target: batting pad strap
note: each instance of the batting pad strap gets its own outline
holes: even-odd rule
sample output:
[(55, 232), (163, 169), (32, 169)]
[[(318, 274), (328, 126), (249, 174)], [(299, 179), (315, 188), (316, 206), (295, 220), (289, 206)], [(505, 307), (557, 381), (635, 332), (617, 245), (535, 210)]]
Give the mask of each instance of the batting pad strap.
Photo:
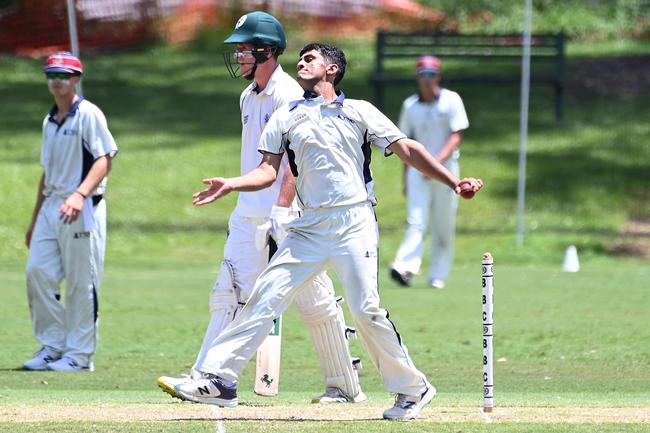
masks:
[(225, 259), (222, 264), (217, 278), (210, 294), (210, 310), (212, 314), (217, 311), (232, 312), (232, 319), (240, 304), (239, 291), (234, 282), (234, 277), (232, 265)]
[(210, 295), (210, 312), (213, 314), (217, 312), (221, 312), (226, 313), (232, 316), (231, 319), (234, 318), (235, 312), (237, 311), (238, 305), (237, 299), (234, 294), (222, 293), (214, 291)]

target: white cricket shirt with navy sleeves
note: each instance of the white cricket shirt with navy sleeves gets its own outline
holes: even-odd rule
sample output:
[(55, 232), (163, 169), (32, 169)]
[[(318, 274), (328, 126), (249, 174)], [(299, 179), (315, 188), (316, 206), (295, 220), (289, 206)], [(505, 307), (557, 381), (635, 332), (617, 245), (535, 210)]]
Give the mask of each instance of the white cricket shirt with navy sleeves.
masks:
[(299, 205), (305, 209), (352, 205), (367, 201), (376, 204), (370, 167), (371, 152), (370, 143), (384, 150), (386, 156), (390, 154), (389, 145), (405, 136), (389, 119), (370, 103), (360, 100), (346, 99), (342, 91), (335, 101), (326, 104), (322, 96), (306, 93), (305, 98), (291, 103), (277, 112), (271, 119), (261, 138), (259, 148), (260, 152), (278, 154), (287, 153), (292, 171), (296, 179), (296, 187)]
[[(106, 155), (115, 156), (118, 150), (115, 142), (108, 128), (105, 116), (97, 106), (80, 96), (69, 110), (61, 124), (57, 123), (56, 118), (57, 109), (56, 105), (43, 121), (43, 142), (41, 154), (41, 164), (44, 170), (45, 178), (43, 194), (47, 196), (55, 196), (66, 197), (74, 192), (86, 176), (95, 160), (100, 157)], [(95, 195), (103, 194), (108, 178), (104, 178), (93, 193)]]

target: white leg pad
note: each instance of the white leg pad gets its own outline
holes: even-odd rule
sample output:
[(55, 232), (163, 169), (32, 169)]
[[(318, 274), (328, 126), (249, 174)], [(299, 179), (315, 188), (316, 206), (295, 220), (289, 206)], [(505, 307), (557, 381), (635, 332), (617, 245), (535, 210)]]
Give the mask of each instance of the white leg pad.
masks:
[(201, 365), (212, 342), (234, 319), (238, 312), (243, 307), (244, 303), (239, 301), (239, 290), (235, 287), (231, 264), (225, 260), (222, 263), (217, 279), (210, 293), (209, 307), (211, 316), (209, 324), (204, 336), (203, 342), (195, 363), (193, 370), (201, 370)]
[(314, 281), (297, 295), (294, 302), (304, 322), (308, 325), (318, 358), (323, 372), (326, 387), (337, 387), (352, 399), (358, 396), (361, 391), (357, 372), (354, 366), (347, 340), (348, 329), (345, 324), (343, 312), (334, 296), (332, 281), (323, 273), (317, 276)]

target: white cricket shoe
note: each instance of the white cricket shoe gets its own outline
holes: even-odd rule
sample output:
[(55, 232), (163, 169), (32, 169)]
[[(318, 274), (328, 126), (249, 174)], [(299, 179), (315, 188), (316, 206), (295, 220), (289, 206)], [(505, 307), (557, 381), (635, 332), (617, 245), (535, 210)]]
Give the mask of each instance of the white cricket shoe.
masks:
[(42, 347), (40, 350), (35, 353), (34, 357), (28, 360), (23, 364), (23, 368), (29, 370), (46, 370), (48, 363), (56, 361), (61, 358), (61, 353), (52, 350), (46, 347)]
[(313, 398), (311, 403), (321, 403), (325, 404), (332, 403), (356, 403), (364, 401), (367, 399), (366, 395), (360, 390), (356, 397), (352, 397), (348, 396), (344, 391), (339, 388), (335, 387), (327, 387), (325, 392), (322, 394)]
[(432, 288), (439, 289), (444, 289), (445, 285), (445, 281), (440, 279), (433, 279), (430, 281), (430, 285)]
[(198, 371), (193, 369), (190, 374), (184, 374), (180, 377), (164, 376), (158, 377), (157, 382), (158, 386), (165, 392), (173, 397), (185, 400), (175, 393), (176, 392), (174, 388), (175, 386), (187, 383), (195, 379), (200, 379), (204, 375)]
[(394, 406), (384, 411), (383, 416), (384, 419), (395, 420), (408, 420), (416, 418), (424, 407), (436, 396), (436, 388), (427, 382), (426, 384), (427, 388), (420, 396), (410, 396), (402, 394), (397, 394)]
[(176, 386), (188, 383), (193, 379), (190, 375), (185, 374), (181, 377), (162, 376), (157, 379), (157, 383), (160, 388), (165, 392), (173, 397), (182, 399), (176, 392), (174, 388)]
[(237, 396), (236, 384), (230, 383), (215, 375), (205, 373), (202, 378), (196, 379), (191, 379), (184, 383), (175, 386), (174, 389), (179, 398), (199, 403), (216, 405), (222, 407), (236, 407), (238, 403)]
[(47, 370), (57, 371), (64, 372), (90, 372), (94, 371), (94, 366), (92, 362), (86, 365), (82, 365), (72, 358), (67, 356), (63, 356), (62, 358), (56, 361), (47, 364)]

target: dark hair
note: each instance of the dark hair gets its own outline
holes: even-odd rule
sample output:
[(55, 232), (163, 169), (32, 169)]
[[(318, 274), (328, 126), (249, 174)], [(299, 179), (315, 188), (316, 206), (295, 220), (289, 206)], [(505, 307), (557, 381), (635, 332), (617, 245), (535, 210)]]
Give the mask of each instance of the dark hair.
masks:
[(301, 57), (305, 53), (313, 50), (318, 51), (328, 62), (338, 65), (338, 70), (334, 82), (335, 87), (343, 78), (345, 74), (347, 62), (345, 55), (341, 49), (335, 46), (319, 43), (310, 43), (303, 47), (299, 54)]

